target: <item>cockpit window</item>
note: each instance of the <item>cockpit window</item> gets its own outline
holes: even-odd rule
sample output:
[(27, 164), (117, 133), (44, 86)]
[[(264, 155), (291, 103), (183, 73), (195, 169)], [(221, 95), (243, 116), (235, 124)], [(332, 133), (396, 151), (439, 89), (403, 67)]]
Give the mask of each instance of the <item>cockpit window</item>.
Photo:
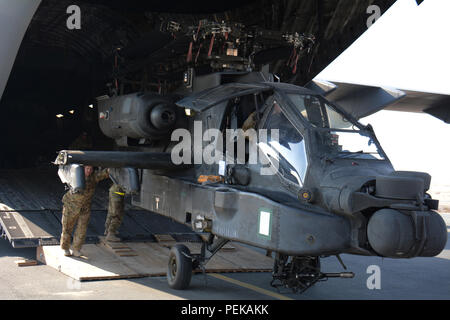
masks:
[(359, 128), (355, 126), (341, 114), (337, 112), (329, 105), (325, 103), (324, 102), (326, 112), (327, 120), (329, 127), (329, 128), (340, 129), (347, 129), (351, 128), (356, 131), (360, 129)]
[(377, 147), (373, 139), (370, 135), (365, 134), (361, 131), (336, 131), (331, 130), (319, 132), (317, 133), (322, 136), (322, 140), (328, 149), (327, 151), (334, 156), (341, 158), (365, 159), (371, 160), (372, 159), (383, 160), (384, 158), (379, 152)]
[[(277, 103), (275, 103), (268, 117), (265, 128), (268, 136), (267, 144), (260, 142), (259, 145), (263, 152), (268, 156), (269, 160), (276, 163), (275, 167), (278, 168), (279, 172), (284, 178), (297, 185), (302, 186), (305, 178), (307, 166), (307, 159), (305, 147), (305, 142), (302, 136), (286, 117)], [(278, 129), (278, 138), (272, 134), (273, 129)]]
[(302, 116), (315, 128), (319, 129), (316, 133), (325, 152), (330, 153), (337, 157), (361, 159), (375, 159), (384, 160), (383, 156), (379, 151), (378, 147), (371, 133), (360, 129), (360, 125), (345, 118), (345, 116), (324, 100), (312, 95), (288, 94), (288, 96)]
[(321, 128), (325, 128), (344, 129), (349, 128), (353, 125), (345, 117), (336, 111), (335, 111), (333, 107), (319, 100), (317, 96), (307, 95), (292, 94), (288, 94), (288, 96), (298, 109), (303, 117), (311, 124), (315, 127)]
[(288, 94), (288, 96), (296, 106), (300, 112), (302, 116), (310, 122), (313, 126), (318, 127), (326, 127), (327, 123), (326, 118), (322, 109), (320, 102), (316, 97), (308, 95)]

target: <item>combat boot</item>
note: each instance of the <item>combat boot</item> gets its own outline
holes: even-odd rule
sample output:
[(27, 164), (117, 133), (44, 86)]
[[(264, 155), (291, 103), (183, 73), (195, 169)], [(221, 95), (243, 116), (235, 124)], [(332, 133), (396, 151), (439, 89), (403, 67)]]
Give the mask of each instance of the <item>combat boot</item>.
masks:
[(118, 237), (112, 232), (108, 232), (105, 238), (106, 241), (111, 242), (121, 242), (121, 239)]
[(82, 254), (80, 250), (73, 249), (72, 254), (74, 257), (80, 257)]

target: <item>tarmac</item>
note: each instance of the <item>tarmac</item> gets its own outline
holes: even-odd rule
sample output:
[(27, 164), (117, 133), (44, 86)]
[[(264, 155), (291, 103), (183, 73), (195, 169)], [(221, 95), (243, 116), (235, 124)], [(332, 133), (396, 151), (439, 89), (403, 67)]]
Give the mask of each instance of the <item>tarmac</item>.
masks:
[[(340, 255), (348, 270), (355, 273), (354, 279), (330, 279), (319, 283), (302, 294), (294, 293), (289, 289), (283, 288), (278, 290), (270, 286), (271, 273), (241, 273), (199, 274), (193, 275), (190, 287), (186, 290), (179, 291), (169, 288), (165, 277), (151, 277), (123, 280), (109, 280), (80, 282), (72, 279), (46, 265), (18, 267), (14, 261), (21, 259), (35, 259), (35, 248), (13, 249), (7, 240), (0, 239), (0, 299), (5, 300), (184, 300), (347, 300), (450, 300), (450, 245), (448, 241), (444, 251), (436, 257), (429, 258), (395, 259), (349, 255)], [(322, 272), (339, 272), (344, 271), (335, 256), (322, 259)], [(450, 213), (441, 213), (446, 221), (448, 230), (450, 231)], [(375, 281), (374, 274), (380, 275)]]

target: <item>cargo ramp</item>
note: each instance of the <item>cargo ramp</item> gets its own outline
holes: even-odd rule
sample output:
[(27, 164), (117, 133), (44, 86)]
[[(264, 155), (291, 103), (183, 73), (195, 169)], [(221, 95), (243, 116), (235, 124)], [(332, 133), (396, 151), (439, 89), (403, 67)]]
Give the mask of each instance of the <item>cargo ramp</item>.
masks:
[[(182, 243), (190, 248), (191, 252), (200, 253), (201, 238), (187, 226), (160, 215), (134, 207), (126, 202), (124, 219), (119, 231), (120, 243), (109, 243), (104, 241), (104, 225), (107, 213), (109, 180), (100, 182), (97, 187), (92, 203), (91, 217), (83, 250), (87, 257), (65, 257), (59, 245), (61, 231), (62, 197), (66, 191), (57, 174), (57, 169), (42, 169), (0, 170), (0, 226), (2, 236), (8, 239), (14, 248), (36, 247), (36, 259), (76, 280), (82, 281), (118, 279), (165, 275), (170, 247), (177, 243)], [(270, 272), (274, 263), (272, 259), (246, 246), (231, 243), (224, 246), (207, 264), (205, 272)]]
[[(14, 248), (35, 247), (46, 245), (59, 245), (61, 229), (62, 205), (61, 199), (66, 191), (64, 186), (59, 180), (56, 169), (23, 169), (21, 170), (0, 170), (0, 220), (1, 234), (8, 239)], [(156, 242), (154, 234), (168, 234), (178, 241), (200, 241), (199, 237), (188, 227), (161, 215), (134, 207), (127, 203), (125, 207), (125, 213), (119, 236), (125, 241), (147, 241)], [(111, 184), (109, 179), (98, 184), (92, 203), (91, 217), (87, 233), (86, 243), (97, 243), (100, 237), (104, 235), (104, 224), (106, 219), (108, 202), (108, 190)]]

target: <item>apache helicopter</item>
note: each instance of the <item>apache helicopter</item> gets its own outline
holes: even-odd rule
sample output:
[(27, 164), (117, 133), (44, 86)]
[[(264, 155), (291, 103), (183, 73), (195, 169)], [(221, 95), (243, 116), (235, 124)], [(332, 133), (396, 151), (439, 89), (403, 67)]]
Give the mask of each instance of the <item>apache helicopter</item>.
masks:
[[(230, 25), (206, 21), (186, 28), (172, 21), (166, 24), (166, 32), (189, 34), (192, 38), (187, 55), (190, 66), (184, 74), (181, 85), (168, 92), (144, 92), (98, 97), (99, 126), (105, 135), (115, 140), (118, 149), (111, 151), (61, 150), (54, 164), (60, 165), (59, 174), (74, 192), (84, 187), (82, 164), (110, 168), (110, 177), (132, 195), (132, 204), (189, 225), (200, 235), (203, 242), (200, 254), (192, 254), (185, 245), (174, 245), (170, 251), (167, 276), (170, 287), (183, 290), (189, 286), (193, 269), (204, 269), (207, 262), (229, 241), (235, 241), (275, 252), (272, 285), (304, 291), (320, 280), (331, 277), (352, 278), (352, 272), (321, 273), (320, 257), (336, 255), (344, 268), (339, 253), (396, 258), (431, 257), (441, 253), (447, 241), (447, 230), (443, 218), (437, 213), (438, 203), (426, 193), (430, 186), (431, 177), (427, 173), (395, 171), (370, 125), (362, 125), (351, 114), (314, 91), (294, 85), (280, 82), (263, 65), (255, 65), (252, 58), (257, 51), (277, 41), (289, 43), (295, 52), (290, 59), (298, 59), (298, 54), (306, 54), (314, 43), (312, 36), (255, 30), (239, 24)], [(265, 136), (229, 134), (240, 129), (265, 132)], [(214, 72), (200, 74), (197, 64), (201, 61), (209, 65)], [(193, 56), (203, 45), (210, 48), (205, 56)], [(193, 137), (194, 145), (185, 137), (180, 148), (180, 136), (187, 133)], [(215, 161), (201, 161), (205, 153), (214, 154)], [(213, 130), (216, 134), (208, 136), (204, 130)], [(260, 161), (251, 161), (256, 152)]]

